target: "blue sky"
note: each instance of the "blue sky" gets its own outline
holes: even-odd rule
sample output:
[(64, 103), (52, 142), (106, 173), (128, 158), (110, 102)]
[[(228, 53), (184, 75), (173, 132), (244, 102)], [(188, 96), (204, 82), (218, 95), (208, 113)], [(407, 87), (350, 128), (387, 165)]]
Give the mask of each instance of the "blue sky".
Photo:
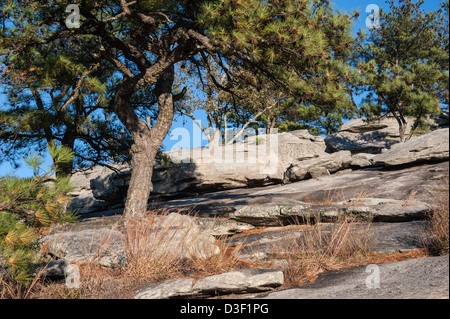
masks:
[[(384, 0), (380, 1), (376, 0), (332, 0), (334, 7), (340, 10), (350, 12), (356, 9), (361, 14), (355, 24), (354, 32), (356, 33), (359, 29), (366, 29), (366, 20), (369, 13), (365, 12), (367, 7), (372, 4), (382, 7), (386, 6), (386, 2)], [(189, 119), (185, 117), (177, 117), (172, 127), (172, 131), (176, 133), (180, 132), (180, 128), (185, 128), (189, 132), (191, 132), (191, 140), (189, 144), (183, 143), (183, 148), (206, 146), (207, 142), (205, 138), (201, 140), (192, 138), (196, 132), (198, 137), (199, 131), (195, 124)], [(21, 177), (27, 177), (32, 176), (32, 171), (23, 164), (19, 169), (15, 170), (7, 163), (0, 165), (0, 177), (13, 173)], [(169, 133), (164, 142), (163, 146), (165, 150), (171, 150), (175, 145), (180, 146), (181, 136), (175, 136), (171, 137), (171, 133)], [(427, 0), (422, 7), (427, 11), (432, 11), (439, 8), (441, 0)], [(201, 111), (194, 113), (201, 121), (206, 121), (205, 115)], [(5, 102), (5, 98), (0, 92), (0, 108)], [(52, 161), (48, 155), (44, 167), (47, 167)]]

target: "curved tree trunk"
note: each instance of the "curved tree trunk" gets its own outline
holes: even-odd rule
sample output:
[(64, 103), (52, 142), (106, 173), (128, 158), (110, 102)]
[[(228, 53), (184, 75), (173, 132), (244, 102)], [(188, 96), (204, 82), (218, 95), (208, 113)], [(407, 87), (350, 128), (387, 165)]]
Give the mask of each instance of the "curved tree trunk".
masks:
[(407, 124), (407, 122), (404, 116), (399, 112), (401, 114), (396, 114), (396, 112), (392, 112), (398, 123), (399, 127), (399, 131), (400, 141), (403, 142), (405, 141), (405, 136), (408, 122)]
[(149, 128), (146, 123), (137, 116), (129, 103), (131, 95), (135, 91), (129, 90), (129, 83), (124, 82), (118, 90), (115, 99), (117, 113), (121, 121), (132, 134), (134, 141), (131, 151), (132, 159), (132, 173), (125, 206), (124, 219), (128, 220), (142, 217), (146, 214), (149, 196), (153, 188), (152, 180), (153, 170), (157, 153), (169, 131), (173, 121), (174, 115), (174, 109), (172, 89), (174, 80), (174, 67), (170, 66), (161, 73), (155, 87), (155, 92), (158, 98), (159, 113), (157, 121), (153, 128)]

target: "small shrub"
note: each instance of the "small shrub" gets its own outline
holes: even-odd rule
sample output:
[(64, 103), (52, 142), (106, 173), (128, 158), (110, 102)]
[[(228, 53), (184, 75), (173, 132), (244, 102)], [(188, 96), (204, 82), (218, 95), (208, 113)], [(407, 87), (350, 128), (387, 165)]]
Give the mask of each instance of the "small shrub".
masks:
[(48, 144), (49, 150), (52, 157), (55, 161), (54, 165), (46, 172), (41, 172), (40, 166), (44, 163), (39, 156), (31, 154), (24, 160), (34, 171), (36, 175), (32, 178), (20, 178), (13, 176), (7, 176), (0, 179), (0, 267), (6, 268), (11, 279), (25, 286), (33, 281), (32, 266), (37, 260), (35, 242), (38, 236), (38, 229), (56, 223), (75, 221), (75, 217), (67, 208), (71, 200), (69, 192), (73, 190), (69, 177), (61, 176), (51, 179), (56, 170), (57, 165), (69, 162), (73, 155), (69, 150), (62, 147), (57, 147), (53, 144)]

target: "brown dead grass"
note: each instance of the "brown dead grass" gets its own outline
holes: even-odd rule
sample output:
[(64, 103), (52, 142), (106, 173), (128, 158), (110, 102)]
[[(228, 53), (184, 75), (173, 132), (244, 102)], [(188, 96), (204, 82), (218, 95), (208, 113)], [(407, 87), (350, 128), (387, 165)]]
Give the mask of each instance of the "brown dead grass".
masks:
[(40, 289), (34, 298), (45, 299), (132, 299), (134, 291), (142, 283), (146, 283), (126, 276), (118, 269), (107, 269), (92, 263), (79, 265), (81, 282), (80, 283), (80, 288), (68, 288), (65, 283), (42, 283)]
[(429, 256), (426, 249), (417, 249), (407, 252), (399, 252), (392, 254), (378, 254), (374, 253), (370, 255), (368, 259), (366, 264), (374, 264), (391, 263), (404, 261), (412, 259), (424, 258)]
[[(171, 247), (167, 246), (164, 256), (152, 254), (156, 248), (160, 249), (163, 244), (157, 240), (147, 241), (155, 232), (155, 226), (159, 233), (166, 231), (156, 216), (166, 216), (167, 211), (150, 212), (148, 218), (138, 221), (134, 226), (126, 228), (126, 252), (128, 256), (128, 263), (119, 269), (105, 269), (93, 263), (79, 265), (81, 272), (81, 286), (77, 289), (68, 289), (64, 283), (48, 283), (38, 276), (30, 288), (0, 279), (0, 298), (93, 299), (133, 299), (134, 292), (144, 284), (151, 282), (184, 277), (199, 278), (241, 268), (267, 267), (267, 262), (251, 262), (242, 260), (238, 257), (240, 250), (245, 246), (227, 247), (224, 237), (216, 242), (220, 253), (208, 258), (196, 258), (181, 260), (170, 254)], [(357, 227), (354, 219), (344, 218), (330, 227), (313, 221), (306, 225), (302, 224), (286, 226), (286, 228), (303, 230), (303, 236), (289, 239), (273, 247), (274, 259), (282, 262), (275, 265), (283, 270), (285, 275), (285, 284), (283, 288), (308, 284), (314, 282), (319, 274), (325, 271), (364, 265), (396, 262), (439, 254), (448, 254), (449, 246), (449, 197), (448, 193), (449, 183), (447, 178), (436, 193), (436, 207), (430, 217), (431, 224), (426, 237), (430, 238), (429, 233), (433, 233), (432, 240), (423, 241), (426, 248), (405, 253), (387, 254), (376, 254), (371, 251), (376, 241), (368, 223), (366, 227)], [(334, 204), (336, 200), (345, 201), (342, 195), (336, 191), (330, 194), (324, 202), (311, 202), (318, 205)], [(368, 195), (367, 191), (361, 191), (349, 205), (360, 205)], [(253, 229), (236, 237), (272, 231), (270, 229)], [(405, 203), (413, 201), (416, 193), (412, 192)], [(143, 239), (148, 244), (142, 245)], [(106, 238), (104, 245), (108, 246)], [(270, 266), (274, 266), (273, 261)]]
[[(170, 223), (166, 224), (162, 223), (163, 218), (169, 214), (163, 210), (153, 213), (149, 213), (147, 217), (136, 220), (131, 224), (127, 224), (125, 228), (126, 240), (123, 244), (127, 255), (127, 263), (118, 269), (106, 269), (93, 262), (79, 265), (81, 282), (79, 289), (68, 289), (64, 283), (58, 284), (48, 284), (42, 283), (32, 298), (61, 299), (132, 299), (135, 291), (143, 285), (152, 282), (178, 278), (199, 278), (224, 272), (239, 268), (252, 268), (252, 264), (238, 258), (239, 247), (229, 247), (225, 245), (225, 238), (216, 240), (219, 253), (208, 258), (197, 257), (189, 259), (181, 259), (172, 253), (176, 248), (161, 242), (163, 235), (171, 236), (175, 233)], [(196, 240), (189, 236), (189, 240)], [(106, 239), (104, 245), (108, 246)]]
[(430, 224), (422, 236), (423, 240), (423, 244), (428, 254), (431, 256), (449, 255), (449, 180), (449, 176), (442, 180), (440, 184), (435, 191), (434, 194), (436, 204), (434, 208), (429, 214)]
[(282, 260), (282, 266), (285, 276), (285, 286), (288, 287), (305, 285), (312, 282), (316, 279), (318, 274), (324, 271), (337, 269), (348, 266), (350, 264), (364, 264), (372, 253), (371, 245), (374, 241), (369, 224), (363, 229), (355, 227), (356, 223), (353, 219), (345, 218), (328, 227), (324, 227), (319, 224), (314, 225), (311, 229), (303, 232), (302, 236), (286, 240), (272, 248), (277, 252), (274, 257), (278, 260)]
[(321, 200), (313, 200), (306, 197), (303, 201), (310, 204), (323, 206), (332, 205), (336, 205), (337, 202), (344, 202), (343, 205), (348, 206), (355, 206), (362, 205), (367, 197), (368, 197), (369, 191), (364, 189), (359, 192), (356, 197), (350, 200), (345, 196), (343, 191), (335, 189), (327, 191), (325, 197)]

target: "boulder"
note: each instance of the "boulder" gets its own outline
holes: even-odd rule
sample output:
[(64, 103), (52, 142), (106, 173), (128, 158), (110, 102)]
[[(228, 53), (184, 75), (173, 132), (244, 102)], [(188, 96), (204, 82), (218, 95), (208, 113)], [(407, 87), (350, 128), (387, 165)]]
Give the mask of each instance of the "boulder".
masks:
[[(325, 141), (328, 150), (332, 152), (337, 152), (345, 150), (350, 151), (354, 154), (361, 153), (368, 153), (377, 154), (397, 143), (400, 142), (400, 136), (398, 126), (398, 122), (392, 117), (386, 117), (381, 119), (369, 121), (368, 119), (355, 119), (344, 124), (341, 128), (338, 133), (329, 136)], [(409, 125), (405, 134), (409, 134), (411, 130), (411, 125)], [(407, 122), (411, 123), (411, 119)]]
[[(325, 144), (323, 138), (310, 135), (306, 129), (292, 132), (273, 135), (262, 135), (250, 137), (244, 141), (232, 145), (220, 146), (212, 148), (199, 148), (186, 151), (178, 150), (166, 152), (165, 155), (171, 159), (175, 166), (160, 174), (160, 177), (156, 176), (154, 195), (184, 194), (195, 193), (205, 193), (223, 190), (250, 187), (258, 187), (279, 184), (283, 182), (284, 173), (289, 165), (296, 160), (311, 159), (325, 154)], [(160, 186), (158, 180), (162, 182)]]
[(270, 291), (284, 284), (284, 276), (281, 270), (267, 269), (243, 269), (203, 278), (196, 281), (193, 279), (176, 279), (167, 281), (160, 283), (153, 283), (140, 288), (135, 295), (135, 299), (165, 299), (203, 297), (207, 297), (231, 294), (239, 294)]
[(189, 297), (193, 296), (193, 286), (196, 280), (188, 278), (183, 279), (178, 279), (168, 280), (161, 283), (153, 283), (145, 286), (141, 288), (135, 293), (134, 298), (137, 299), (172, 299), (176, 298), (180, 299), (184, 297)]
[(151, 253), (159, 258), (169, 257), (174, 259), (199, 258), (207, 258), (218, 253), (219, 249), (216, 245), (216, 241), (210, 228), (200, 228), (195, 222), (193, 217), (173, 213), (166, 216), (157, 216), (145, 223), (131, 224), (125, 228), (118, 225), (119, 217), (97, 218), (89, 219), (73, 225), (58, 227), (48, 235), (41, 237), (38, 241), (43, 250), (55, 256), (68, 262), (95, 263), (105, 267), (112, 268), (118, 267), (125, 264), (130, 247), (138, 247), (147, 253)]
[(378, 131), (370, 132), (359, 134), (348, 132), (341, 132), (333, 134), (326, 139), (327, 149), (331, 152), (350, 151), (354, 154), (361, 153), (378, 154), (395, 144), (401, 142), (395, 138), (389, 138), (388, 135)]
[(284, 178), (284, 183), (293, 182), (329, 175), (338, 171), (348, 168), (351, 164), (353, 160), (352, 159), (351, 152), (347, 151), (343, 151), (332, 154), (323, 154), (319, 157), (312, 159), (297, 161), (293, 162), (286, 172)]
[(204, 278), (197, 281), (193, 287), (197, 292), (198, 295), (212, 296), (217, 295), (234, 294), (260, 292), (268, 291), (281, 286), (284, 284), (284, 276), (282, 271), (274, 269), (243, 269)]
[[(341, 217), (349, 217), (356, 221), (381, 222), (403, 222), (424, 219), (430, 210), (429, 206), (423, 203), (417, 201), (406, 203), (405, 201), (397, 200), (367, 199), (356, 205), (316, 205), (304, 203), (299, 203), (292, 205), (257, 205), (245, 206), (230, 214), (230, 218), (257, 226), (278, 226), (295, 222), (303, 223), (320, 221), (323, 222), (332, 222), (337, 220)], [(376, 204), (372, 204), (375, 200)], [(365, 204), (366, 200), (369, 203)]]
[[(397, 120), (392, 116), (386, 116), (379, 119), (370, 120), (366, 118), (362, 118), (349, 121), (342, 126), (338, 133), (331, 135), (325, 139), (328, 151), (335, 152), (346, 150), (350, 151), (354, 154), (363, 153), (376, 154), (380, 154), (394, 145), (400, 142), (399, 126)], [(439, 115), (432, 115), (428, 117), (427, 122), (431, 130), (434, 130), (448, 127), (448, 112), (444, 111)], [(407, 116), (408, 125), (405, 132), (405, 136), (410, 135), (415, 119)]]
[(65, 260), (69, 262), (88, 263), (95, 263), (105, 267), (114, 268), (120, 266), (125, 260), (125, 253), (123, 245), (125, 239), (123, 234), (116, 230), (103, 228), (101, 229), (88, 229), (67, 231), (60, 233), (56, 233), (45, 236), (39, 240), (39, 245), (46, 251), (57, 257)]
[(89, 169), (80, 170), (72, 175), (71, 182), (75, 189), (71, 194), (73, 197), (70, 208), (75, 210), (79, 213), (84, 214), (110, 209), (118, 205), (123, 205), (124, 197), (126, 193), (126, 184), (130, 176), (130, 169), (128, 165), (113, 165), (114, 170), (104, 167), (97, 166)]
[(376, 156), (375, 154), (365, 153), (359, 153), (352, 156), (351, 168), (358, 168), (360, 169), (363, 168), (367, 168), (372, 166), (372, 162), (371, 160)]
[[(250, 137), (244, 141), (232, 145), (209, 148), (200, 148), (189, 150), (177, 150), (165, 152), (161, 163), (155, 165), (152, 179), (154, 188), (150, 198), (181, 196), (186, 196), (232, 189), (268, 186), (282, 183), (286, 169), (295, 161), (312, 159), (325, 155), (326, 146), (323, 138), (310, 135), (306, 129), (292, 132), (273, 135), (259, 135), (257, 144), (256, 137)], [(126, 165), (116, 165), (113, 170), (107, 168), (97, 167), (75, 173), (71, 179), (76, 188), (72, 208), (81, 213), (90, 213), (98, 211), (111, 209), (123, 206), (132, 170)]]
[[(346, 122), (348, 123), (343, 124), (339, 132), (346, 132), (360, 134), (377, 131), (388, 137), (395, 138), (400, 138), (399, 129), (397, 120), (392, 116), (386, 116), (379, 119), (360, 118), (353, 120)], [(409, 134), (412, 126), (408, 126), (407, 131), (404, 133)], [(412, 118), (407, 118), (407, 122), (410, 123), (415, 120)]]
[(265, 299), (379, 299), (449, 299), (449, 256), (444, 256), (409, 260), (399, 262), (376, 265), (355, 267), (326, 272), (319, 275), (315, 283), (305, 286), (271, 293), (262, 298)]
[[(368, 244), (370, 248), (374, 253), (383, 254), (390, 254), (400, 252), (404, 253), (423, 248), (423, 241), (427, 233), (425, 228), (429, 225), (427, 221), (411, 221), (413, 222), (391, 223), (354, 223), (350, 231), (363, 234), (364, 238), (368, 238)], [(245, 260), (256, 261), (272, 261), (277, 260), (276, 254), (283, 250), (283, 247), (288, 247), (293, 242), (300, 239), (305, 236), (305, 232), (311, 231), (310, 226), (296, 226), (292, 228), (280, 227), (273, 227), (267, 230), (256, 233), (244, 234), (230, 238), (226, 242), (227, 246), (238, 247), (238, 257)], [(321, 224), (320, 227), (323, 236), (328, 236), (335, 225), (329, 224)]]
[(406, 142), (397, 144), (384, 153), (374, 157), (371, 160), (374, 166), (395, 166), (409, 164), (438, 161), (449, 161), (449, 128), (444, 129), (440, 129), (424, 135), (412, 138)]

